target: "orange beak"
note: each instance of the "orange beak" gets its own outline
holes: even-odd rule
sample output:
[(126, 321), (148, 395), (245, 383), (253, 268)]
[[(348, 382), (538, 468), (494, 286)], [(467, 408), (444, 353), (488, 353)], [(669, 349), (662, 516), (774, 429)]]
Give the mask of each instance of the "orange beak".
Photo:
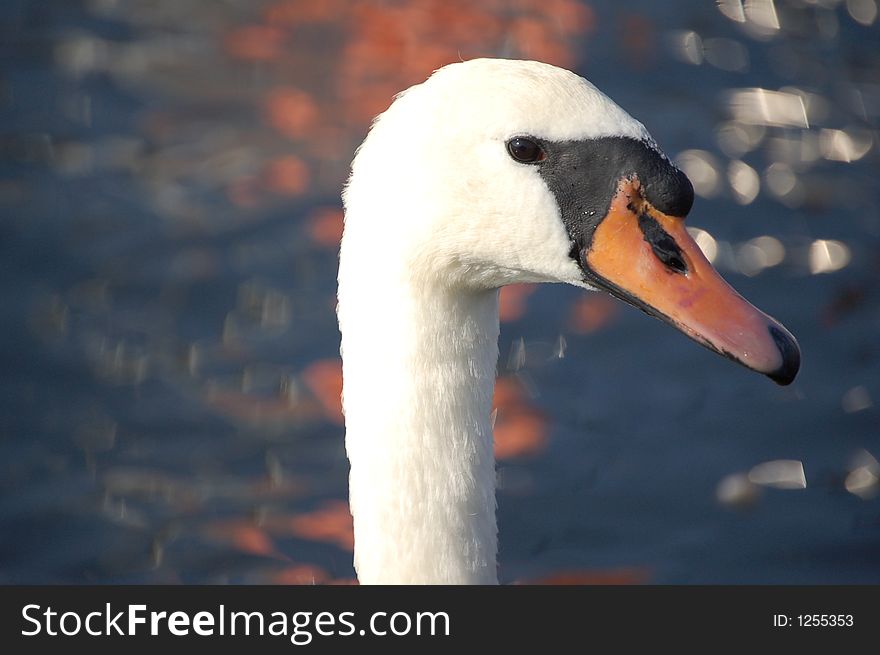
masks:
[(582, 263), (591, 282), (618, 297), (671, 324), (696, 341), (720, 354), (768, 376), (779, 384), (786, 385), (792, 382), (800, 366), (800, 352), (796, 340), (780, 323), (757, 309), (743, 298), (719, 275), (686, 230), (683, 218), (668, 216), (660, 212), (643, 198), (638, 179), (634, 177), (620, 180), (608, 213), (593, 232), (591, 243), (581, 252)]

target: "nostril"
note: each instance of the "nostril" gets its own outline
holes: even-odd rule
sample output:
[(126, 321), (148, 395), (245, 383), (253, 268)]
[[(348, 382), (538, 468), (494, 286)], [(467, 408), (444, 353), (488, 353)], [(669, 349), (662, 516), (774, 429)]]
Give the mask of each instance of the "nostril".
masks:
[(679, 273), (683, 274), (687, 273), (687, 267), (684, 261), (679, 255), (654, 247), (653, 250), (660, 260), (669, 268)]
[(670, 271), (680, 274), (687, 274), (688, 268), (683, 253), (672, 236), (667, 233), (654, 218), (643, 212), (638, 218), (639, 225), (645, 240), (652, 248), (655, 255)]

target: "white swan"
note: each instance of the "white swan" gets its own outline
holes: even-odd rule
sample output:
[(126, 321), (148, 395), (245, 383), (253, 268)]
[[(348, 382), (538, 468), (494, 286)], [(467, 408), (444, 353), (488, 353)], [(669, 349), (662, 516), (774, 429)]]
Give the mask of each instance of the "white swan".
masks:
[(482, 59), (448, 65), (400, 95), (375, 122), (353, 161), (351, 178), (344, 192), (345, 219), (338, 278), (338, 316), (342, 337), (346, 446), (350, 464), (350, 499), (355, 531), (355, 566), (361, 583), (496, 583), (495, 475), (490, 418), (499, 334), (498, 288), (517, 282), (564, 282), (587, 289), (602, 289), (676, 326), (699, 343), (787, 385), (800, 366), (797, 343), (782, 326), (747, 303), (721, 279), (686, 232), (683, 219), (691, 207), (694, 192), (687, 178), (666, 159), (644, 127), (588, 82), (570, 72), (538, 62)]

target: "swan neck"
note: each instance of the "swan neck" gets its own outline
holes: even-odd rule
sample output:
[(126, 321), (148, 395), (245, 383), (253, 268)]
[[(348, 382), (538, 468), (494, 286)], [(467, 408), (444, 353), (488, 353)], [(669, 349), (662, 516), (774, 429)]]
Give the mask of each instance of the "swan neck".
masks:
[(397, 284), (384, 280), (382, 290), (363, 275), (347, 275), (344, 256), (341, 262), (338, 309), (342, 339), (346, 447), (351, 466), (350, 499), (355, 531), (355, 566), (361, 583), (496, 584), (496, 564), (495, 473), (490, 415), (497, 359), (498, 317), (498, 291), (451, 289), (412, 280), (403, 274)]

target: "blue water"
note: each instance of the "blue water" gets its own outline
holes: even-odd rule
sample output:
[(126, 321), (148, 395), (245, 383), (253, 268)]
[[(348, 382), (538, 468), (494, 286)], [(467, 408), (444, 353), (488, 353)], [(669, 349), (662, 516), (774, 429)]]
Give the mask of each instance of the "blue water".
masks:
[[(347, 497), (342, 426), (322, 415), (301, 373), (314, 361), (337, 357), (334, 310), (336, 252), (309, 239), (309, 218), (315, 208), (336, 206), (346, 166), (367, 125), (353, 120), (314, 165), (307, 193), (275, 196), (256, 207), (236, 201), (229, 185), (262, 169), (266, 159), (305, 147), (278, 139), (255, 98), (279, 84), (320, 89), (342, 45), (332, 39), (319, 42), (324, 56), (279, 67), (234, 62), (220, 51), (224, 30), (255, 20), (269, 3), (132, 3), (127, 11), (111, 3), (13, 0), (2, 5), (0, 209), (0, 362), (0, 583), (264, 582), (293, 563), (318, 567), (331, 579), (353, 578), (350, 551), (336, 543), (264, 527)], [(500, 372), (519, 338), (533, 355), (563, 334), (568, 347), (562, 359), (533, 356), (517, 373), (534, 407), (548, 417), (549, 442), (539, 453), (498, 463), (501, 581), (512, 582), (577, 571), (638, 571), (637, 579), (660, 583), (880, 583), (880, 504), (876, 486), (854, 487), (853, 471), (880, 456), (880, 292), (880, 191), (877, 186), (880, 49), (878, 22), (860, 25), (842, 3), (831, 10), (776, 1), (779, 26), (750, 32), (708, 3), (643, 1), (592, 3), (596, 30), (574, 40), (577, 69), (645, 124), (670, 156), (697, 149), (713, 156), (719, 191), (699, 198), (688, 220), (723, 244), (718, 267), (743, 296), (779, 319), (798, 337), (804, 368), (792, 387), (782, 388), (707, 351), (656, 321), (623, 306), (603, 328), (585, 334), (572, 329), (568, 315), (582, 292), (552, 285), (535, 291), (522, 318), (502, 325)], [(739, 203), (726, 178), (730, 160), (716, 134), (731, 117), (730, 91), (798, 87), (823, 101), (809, 126), (766, 127), (761, 141), (740, 158), (757, 173), (761, 187), (753, 201)], [(720, 482), (774, 459), (802, 462), (807, 488), (789, 490), (748, 483), (751, 503), (718, 500)], [(747, 273), (734, 255), (747, 241), (771, 234), (786, 249), (782, 263)], [(782, 160), (799, 185), (793, 195), (775, 194), (764, 171)], [(841, 242), (848, 255), (820, 274), (814, 241)], [(272, 551), (227, 536), (250, 524), (273, 535)], [(691, 63), (683, 47), (687, 30), (699, 35), (708, 54)], [(832, 129), (854, 135), (850, 162), (840, 161)], [(791, 142), (817, 152), (792, 161)], [(287, 410), (271, 413), (283, 395)]]

